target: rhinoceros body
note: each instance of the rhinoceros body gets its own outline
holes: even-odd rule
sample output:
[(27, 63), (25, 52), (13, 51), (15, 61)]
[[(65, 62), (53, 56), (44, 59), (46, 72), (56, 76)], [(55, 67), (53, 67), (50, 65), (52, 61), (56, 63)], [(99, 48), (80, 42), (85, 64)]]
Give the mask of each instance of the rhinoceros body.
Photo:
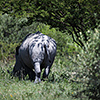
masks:
[[(28, 74), (30, 78), (34, 77), (35, 75), (35, 83), (40, 82), (41, 80), (40, 78), (42, 69), (45, 68), (43, 75), (43, 79), (44, 78), (48, 77), (48, 75), (50, 71), (50, 69), (53, 63), (56, 53), (56, 44), (55, 40), (39, 32), (35, 32), (37, 33), (27, 35), (23, 41), (21, 45), (16, 48), (16, 63), (14, 67), (13, 72), (14, 74), (20, 72), (18, 75), (21, 75), (21, 70), (23, 74), (24, 72), (24, 75), (27, 75)], [(34, 68), (35, 72), (34, 74), (33, 70)]]

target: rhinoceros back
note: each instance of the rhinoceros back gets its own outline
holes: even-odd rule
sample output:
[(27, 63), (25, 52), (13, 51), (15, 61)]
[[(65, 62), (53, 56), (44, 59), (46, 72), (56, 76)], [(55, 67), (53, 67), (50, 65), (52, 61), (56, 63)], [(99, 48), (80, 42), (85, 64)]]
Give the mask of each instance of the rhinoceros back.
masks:
[(42, 64), (43, 62), (44, 66), (45, 66), (51, 63), (53, 63), (54, 58), (56, 53), (56, 44), (55, 40), (51, 38), (46, 35), (43, 34), (39, 32), (34, 33), (36, 34), (31, 34), (27, 35), (23, 41), (21, 47), (20, 45), (20, 50), (19, 50), (21, 58), (25, 64), (29, 67), (33, 69), (33, 64), (36, 62), (40, 62)]

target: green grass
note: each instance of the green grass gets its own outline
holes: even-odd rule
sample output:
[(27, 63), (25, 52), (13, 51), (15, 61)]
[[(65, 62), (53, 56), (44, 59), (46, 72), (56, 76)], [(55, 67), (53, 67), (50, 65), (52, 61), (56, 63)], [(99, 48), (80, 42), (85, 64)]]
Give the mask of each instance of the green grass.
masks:
[(34, 84), (32, 80), (32, 82), (28, 80), (21, 80), (20, 82), (18, 78), (13, 78), (7, 73), (7, 69), (12, 70), (14, 63), (9, 63), (7, 68), (6, 64), (0, 63), (0, 100), (80, 100), (80, 99), (84, 100), (88, 100), (88, 97), (85, 96), (84, 93), (80, 95), (80, 94), (77, 93), (81, 91), (84, 89), (83, 83), (79, 82), (79, 83), (75, 81), (74, 83), (73, 79), (74, 81), (74, 75), (72, 76), (71, 74), (74, 69), (70, 67), (67, 67), (68, 65), (70, 66), (70, 62), (66, 65), (65, 63), (67, 62), (62, 62), (61, 59), (57, 58), (56, 58), (51, 70), (51, 72), (47, 81), (42, 81), (42, 82), (38, 84)]

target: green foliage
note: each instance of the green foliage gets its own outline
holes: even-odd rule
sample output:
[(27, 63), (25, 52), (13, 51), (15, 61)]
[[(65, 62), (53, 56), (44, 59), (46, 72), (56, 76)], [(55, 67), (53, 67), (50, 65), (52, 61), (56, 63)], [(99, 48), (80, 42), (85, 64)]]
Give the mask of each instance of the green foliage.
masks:
[[(29, 19), (29, 24), (30, 24), (35, 21), (37, 21), (45, 23), (49, 25), (51, 25), (51, 27), (56, 27), (60, 29), (60, 30), (64, 32), (67, 30), (68, 33), (71, 34), (74, 41), (75, 42), (79, 45), (81, 46), (85, 46), (84, 45), (81, 40), (82, 39), (81, 36), (83, 37), (84, 41), (87, 41), (88, 39), (88, 34), (86, 34), (86, 31), (91, 28), (92, 29), (93, 29), (98, 26), (98, 25), (100, 22), (100, 5), (99, 0), (33, 0), (29, 1), (25, 0), (19, 0), (15, 2), (15, 0), (11, 0), (5, 1), (7, 0), (1, 0), (0, 5), (1, 9), (0, 10), (4, 13), (11, 14), (9, 15), (14, 15), (18, 17), (28, 17)], [(82, 34), (79, 33), (82, 32)]]
[(9, 16), (8, 14), (5, 14), (0, 17), (0, 30), (1, 28), (0, 33), (1, 33), (0, 36), (0, 59), (8, 60), (9, 58), (9, 60), (14, 58), (15, 52), (15, 48), (22, 43), (22, 41), (25, 37), (27, 34), (32, 33), (36, 33), (34, 32), (39, 31), (55, 39), (57, 43), (57, 54), (60, 55), (65, 56), (63, 55), (68, 55), (69, 51), (71, 54), (71, 52), (75, 52), (75, 48), (77, 48), (73, 45), (71, 36), (66, 36), (66, 34), (64, 33), (62, 34), (59, 30), (57, 31), (56, 29), (52, 28), (51, 30), (49, 25), (41, 24), (43, 23), (34, 22), (30, 25), (29, 26), (27, 22), (28, 20), (27, 18), (23, 18), (17, 19), (19, 18)]
[[(8, 62), (3, 62), (3, 64), (0, 60), (0, 90), (1, 88), (0, 95), (0, 99), (2, 100), (6, 100), (6, 99), (10, 100), (25, 99), (25, 100), (30, 99), (41, 99), (52, 100), (50, 99), (58, 100), (69, 99), (67, 100), (78, 99), (87, 99), (85, 100), (92, 99), (100, 99), (100, 31), (99, 26), (95, 31), (89, 30), (85, 33), (88, 34), (89, 38), (87, 42), (84, 42), (84, 38), (82, 37), (81, 36), (82, 40), (81, 40), (85, 45), (85, 51), (76, 44), (72, 42), (72, 39), (70, 35), (65, 35), (68, 33), (62, 33), (58, 30), (54, 29), (55, 28), (50, 29), (50, 26), (37, 22), (33, 22), (30, 24), (28, 24), (28, 18), (17, 18), (13, 16), (12, 17), (7, 14), (5, 14), (0, 16), (0, 59), (4, 61), (6, 60)], [(20, 81), (16, 78), (11, 79), (13, 78), (7, 73), (7, 69), (12, 70), (14, 63), (11, 62), (14, 57), (15, 51), (16, 46), (21, 44), (22, 41), (27, 34), (37, 32), (35, 31), (39, 31), (55, 39), (57, 43), (57, 55), (54, 63), (51, 69), (51, 72), (48, 80), (39, 84), (34, 84), (34, 83), (27, 80), (23, 81), (25, 80)], [(81, 31), (80, 34), (82, 34)]]
[[(75, 56), (74, 57), (72, 61), (78, 66), (79, 66), (79, 68), (77, 71), (78, 74), (84, 83), (84, 80), (87, 87), (86, 92), (86, 93), (90, 98), (95, 99), (100, 99), (100, 29), (95, 29), (95, 31), (93, 31), (89, 30), (88, 33), (90, 32), (91, 33), (90, 38), (86, 44), (85, 45), (86, 50), (84, 51), (85, 50), (80, 50), (79, 54)], [(81, 67), (82, 69), (81, 71), (80, 69)]]
[[(53, 65), (51, 69), (51, 72), (47, 81), (42, 82), (39, 84), (34, 84), (34, 83), (27, 80), (24, 81), (24, 80), (19, 81), (17, 78), (13, 78), (7, 73), (7, 69), (12, 70), (13, 64), (15, 63), (10, 63), (6, 65), (5, 64), (5, 63), (0, 62), (0, 84), (1, 82), (0, 89), (1, 87), (0, 96), (1, 100), (12, 99), (17, 100), (18, 98), (27, 100), (28, 99), (43, 99), (50, 100), (52, 99), (57, 100), (61, 100), (65, 99), (71, 100), (75, 99), (76, 100), (84, 99), (85, 98), (86, 100), (97, 99), (99, 100), (100, 98), (100, 53), (100, 31), (99, 29), (95, 29), (95, 31), (90, 30), (86, 33), (91, 33), (89, 41), (85, 44), (85, 51), (79, 47), (78, 48), (77, 44), (72, 44), (70, 36), (67, 36), (67, 38), (54, 29), (49, 29), (50, 26), (46, 26), (42, 24), (40, 24), (44, 26), (39, 27), (38, 25), (38, 29), (50, 36), (53, 36), (56, 40), (58, 45), (58, 49), (56, 58)], [(61, 48), (60, 41), (64, 47)], [(62, 41), (67, 41), (65, 42), (64, 43), (67, 44), (65, 45), (64, 45)], [(68, 48), (66, 50), (66, 46), (67, 45), (68, 45)], [(68, 52), (68, 54), (65, 53)], [(55, 33), (57, 34), (52, 34)], [(61, 50), (63, 49), (64, 51)], [(60, 38), (61, 36), (61, 40)]]
[(37, 26), (39, 25), (38, 21), (37, 23), (33, 22), (33, 24), (29, 26), (27, 24), (27, 18), (20, 18), (20, 19), (13, 17), (15, 16), (10, 16), (7, 14), (3, 14), (5, 15), (1, 15), (0, 18), (0, 59), (3, 59), (8, 60), (10, 57), (10, 59), (12, 58), (13, 60), (15, 53), (15, 48), (19, 45), (20, 45), (22, 41), (25, 37), (27, 34), (36, 32)]

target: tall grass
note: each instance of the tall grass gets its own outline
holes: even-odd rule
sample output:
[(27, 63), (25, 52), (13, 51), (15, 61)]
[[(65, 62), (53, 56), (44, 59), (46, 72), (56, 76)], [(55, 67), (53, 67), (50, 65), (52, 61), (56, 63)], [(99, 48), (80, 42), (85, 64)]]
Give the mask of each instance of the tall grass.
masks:
[[(1, 63), (0, 67), (1, 65), (0, 69), (1, 67), (0, 72), (0, 99), (3, 100), (18, 100), (16, 99), (23, 100), (35, 100), (33, 99), (40, 100), (38, 99), (45, 100), (70, 100), (77, 99), (73, 96), (77, 94), (77, 91), (81, 90), (83, 87), (82, 83), (77, 83), (72, 81), (73, 79), (73, 75), (71, 70), (74, 68), (66, 68), (69, 66), (67, 66), (63, 63), (60, 62), (62, 61), (58, 58), (57, 57), (52, 67), (51, 72), (47, 81), (43, 81), (39, 84), (35, 84), (32, 82), (28, 80), (20, 80), (20, 82), (18, 78), (11, 77), (7, 72), (7, 69), (12, 69), (10, 68), (5, 66), (5, 64), (3, 67)], [(13, 63), (9, 66), (13, 67)], [(84, 97), (88, 100), (88, 99), (85, 95)]]

